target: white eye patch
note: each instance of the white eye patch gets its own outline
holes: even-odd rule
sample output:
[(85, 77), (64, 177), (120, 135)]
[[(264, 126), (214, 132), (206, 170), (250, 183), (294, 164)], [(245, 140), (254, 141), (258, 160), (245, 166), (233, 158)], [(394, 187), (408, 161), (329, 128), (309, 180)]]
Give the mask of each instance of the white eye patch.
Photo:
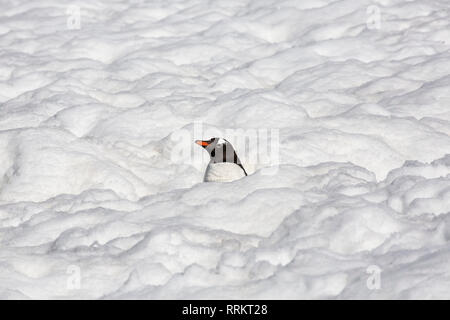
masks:
[(227, 141), (225, 139), (221, 138), (220, 137), (217, 143), (218, 144), (225, 144)]

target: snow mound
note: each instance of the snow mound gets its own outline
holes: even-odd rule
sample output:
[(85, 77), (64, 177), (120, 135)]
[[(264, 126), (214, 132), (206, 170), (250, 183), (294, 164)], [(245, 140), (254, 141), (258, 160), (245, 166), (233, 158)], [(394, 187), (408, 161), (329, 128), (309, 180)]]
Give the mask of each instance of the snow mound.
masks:
[[(450, 298), (450, 50), (448, 1), (353, 0), (243, 0), (145, 2), (140, 0), (94, 1), (45, 0), (36, 2), (2, 1), (0, 32), (0, 299), (46, 298), (201, 298), (339, 298)], [(236, 149), (250, 176), (228, 183), (202, 183), (207, 160), (194, 140), (233, 130), (247, 133), (262, 130), (278, 132), (277, 166), (250, 162)], [(372, 286), (373, 270), (378, 271), (379, 285)], [(200, 122), (204, 131), (196, 130)]]

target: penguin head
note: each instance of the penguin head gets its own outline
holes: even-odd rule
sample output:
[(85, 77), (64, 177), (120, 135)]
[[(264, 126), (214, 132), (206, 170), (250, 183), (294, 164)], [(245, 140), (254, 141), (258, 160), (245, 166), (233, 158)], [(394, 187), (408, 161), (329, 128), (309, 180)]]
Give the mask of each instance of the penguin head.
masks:
[(216, 137), (209, 140), (196, 140), (195, 143), (203, 147), (210, 155), (211, 160), (209, 161), (212, 163), (224, 163), (222, 162), (234, 163), (240, 166), (246, 175), (247, 174), (231, 143), (225, 139)]
[(212, 138), (209, 140), (196, 140), (195, 143), (201, 146), (207, 151), (211, 154), (211, 151), (214, 150), (214, 149), (218, 143), (220, 138)]
[(210, 154), (211, 160), (214, 163), (224, 162), (228, 162), (241, 163), (235, 161), (235, 151), (233, 147), (230, 142), (225, 139), (216, 137), (209, 140), (196, 140), (195, 143), (201, 146)]
[[(196, 140), (195, 143), (201, 146), (210, 154), (211, 160), (213, 162), (220, 162), (217, 160), (221, 159), (220, 163), (221, 162), (227, 162), (225, 157), (225, 161), (223, 161), (224, 159), (223, 150), (228, 148), (225, 146), (230, 143), (226, 140), (221, 138), (212, 138), (209, 140)], [(233, 147), (229, 148), (231, 150), (232, 148)]]

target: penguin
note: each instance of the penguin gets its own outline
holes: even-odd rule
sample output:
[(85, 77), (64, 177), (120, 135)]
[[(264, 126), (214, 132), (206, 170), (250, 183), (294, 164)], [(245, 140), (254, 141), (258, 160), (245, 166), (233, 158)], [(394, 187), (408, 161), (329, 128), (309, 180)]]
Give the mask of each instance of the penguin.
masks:
[(195, 143), (203, 147), (210, 155), (210, 161), (206, 169), (204, 180), (206, 182), (230, 182), (241, 178), (247, 176), (247, 173), (236, 153), (231, 143), (222, 138), (213, 138), (209, 140), (196, 140)]

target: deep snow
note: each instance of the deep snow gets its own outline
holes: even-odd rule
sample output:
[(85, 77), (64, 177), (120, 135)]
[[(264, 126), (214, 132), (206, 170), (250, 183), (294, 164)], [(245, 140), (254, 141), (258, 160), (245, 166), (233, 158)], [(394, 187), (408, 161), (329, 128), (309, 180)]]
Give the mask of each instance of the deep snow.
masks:
[[(338, 298), (450, 298), (450, 4), (448, 0), (304, 0), (204, 0), (124, 1), (0, 0), (0, 298)], [(280, 143), (275, 155), (280, 164), (248, 163), (252, 175), (230, 183), (201, 183), (208, 158), (192, 141), (230, 130), (272, 130)], [(379, 288), (371, 286), (372, 270), (379, 270)], [(78, 29), (77, 8), (81, 9)], [(189, 154), (175, 152), (180, 147)]]

